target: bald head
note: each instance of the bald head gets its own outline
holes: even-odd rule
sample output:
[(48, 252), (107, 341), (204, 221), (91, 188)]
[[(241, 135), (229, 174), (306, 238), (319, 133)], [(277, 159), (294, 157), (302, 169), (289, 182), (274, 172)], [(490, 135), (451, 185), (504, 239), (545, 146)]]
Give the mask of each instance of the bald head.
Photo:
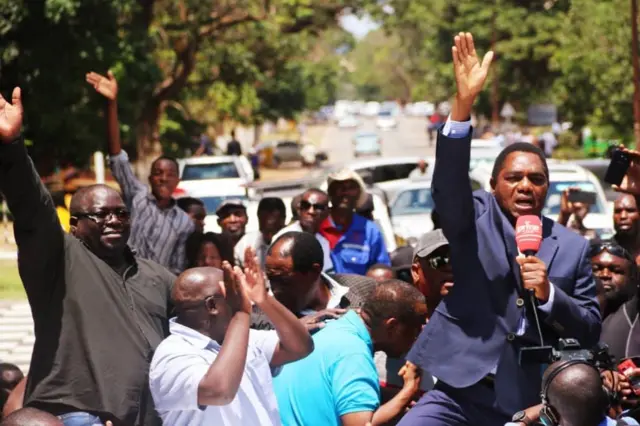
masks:
[(63, 426), (63, 422), (51, 414), (34, 408), (27, 407), (15, 411), (4, 419), (0, 424), (0, 426)]
[(122, 202), (122, 199), (118, 191), (104, 184), (96, 184), (78, 189), (72, 197), (70, 205), (70, 214), (86, 212), (96, 203), (96, 200), (101, 200), (116, 197)]
[(549, 403), (558, 413), (565, 425), (596, 426), (603, 420), (608, 404), (608, 399), (603, 387), (599, 372), (595, 367), (585, 364), (575, 364), (564, 369), (552, 379), (551, 383), (547, 383), (551, 374), (566, 365), (566, 361), (553, 364), (548, 368), (543, 377), (543, 383), (548, 384), (547, 397)]
[(221, 290), (220, 283), (223, 279), (223, 270), (212, 267), (199, 267), (189, 269), (179, 275), (172, 290), (172, 299), (177, 307), (185, 303), (197, 302), (211, 295), (218, 294)]

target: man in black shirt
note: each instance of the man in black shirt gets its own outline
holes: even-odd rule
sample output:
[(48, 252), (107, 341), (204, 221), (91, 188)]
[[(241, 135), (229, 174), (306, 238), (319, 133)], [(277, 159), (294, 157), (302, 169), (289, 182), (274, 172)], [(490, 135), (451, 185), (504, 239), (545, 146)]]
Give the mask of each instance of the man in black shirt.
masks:
[(53, 203), (30, 159), (20, 136), (23, 112), (19, 88), (15, 88), (11, 104), (0, 97), (0, 188), (14, 217), (14, 232), (18, 247), (18, 266), (34, 318), (35, 342), (25, 395), (25, 406), (45, 410), (64, 419), (74, 415), (99, 417), (99, 422), (112, 421), (114, 426), (125, 425), (147, 426), (160, 424), (149, 390), (147, 372), (153, 351), (168, 333), (168, 317), (171, 286), (175, 278), (168, 270), (154, 262), (139, 258), (126, 246), (130, 231), (129, 213), (120, 195), (106, 185), (97, 185), (79, 190), (71, 201), (70, 235), (63, 232)]
[(236, 137), (235, 130), (232, 130), (231, 135), (231, 141), (227, 144), (227, 148), (226, 155), (231, 155), (238, 156), (242, 155), (242, 150), (240, 142), (236, 140)]

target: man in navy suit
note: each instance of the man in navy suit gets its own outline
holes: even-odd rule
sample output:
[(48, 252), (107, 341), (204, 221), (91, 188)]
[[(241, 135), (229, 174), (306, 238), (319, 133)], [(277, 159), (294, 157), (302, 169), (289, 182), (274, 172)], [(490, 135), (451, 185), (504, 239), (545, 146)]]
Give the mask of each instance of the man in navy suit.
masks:
[[(544, 366), (519, 362), (520, 348), (540, 345), (534, 315), (534, 309), (540, 319), (546, 344), (555, 344), (559, 338), (575, 338), (586, 348), (598, 343), (601, 321), (589, 259), (587, 240), (543, 216), (543, 239), (538, 255), (525, 257), (518, 252), (515, 240), (514, 224), (520, 215), (541, 215), (549, 184), (549, 175), (543, 151), (530, 144), (520, 143), (510, 145), (496, 159), (491, 181), (492, 192), (472, 191), (468, 175), (471, 135), (469, 118), (474, 100), (483, 87), (493, 55), (490, 51), (480, 63), (470, 34), (459, 33), (452, 51), (458, 93), (450, 116), (438, 137), (435, 167), (432, 189), (442, 228), (450, 244), (451, 262), (456, 284), (438, 306), (408, 356), (408, 360), (430, 372), (439, 380), (434, 390), (426, 394), (402, 420), (399, 426), (420, 425), (503, 425), (517, 412), (540, 402), (539, 393)], [(517, 422), (526, 425), (531, 422), (519, 412)], [(529, 289), (535, 292), (535, 308), (530, 302)]]

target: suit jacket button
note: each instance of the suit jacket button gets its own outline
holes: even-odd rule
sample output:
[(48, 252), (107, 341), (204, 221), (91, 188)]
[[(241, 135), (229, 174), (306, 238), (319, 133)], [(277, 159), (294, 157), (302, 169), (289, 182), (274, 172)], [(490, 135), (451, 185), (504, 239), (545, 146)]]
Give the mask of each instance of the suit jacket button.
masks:
[(507, 336), (507, 341), (510, 342), (514, 341), (515, 339), (515, 334), (513, 333), (509, 333)]
[(520, 298), (519, 297), (516, 301), (516, 305), (519, 307), (522, 307), (524, 304), (524, 299)]

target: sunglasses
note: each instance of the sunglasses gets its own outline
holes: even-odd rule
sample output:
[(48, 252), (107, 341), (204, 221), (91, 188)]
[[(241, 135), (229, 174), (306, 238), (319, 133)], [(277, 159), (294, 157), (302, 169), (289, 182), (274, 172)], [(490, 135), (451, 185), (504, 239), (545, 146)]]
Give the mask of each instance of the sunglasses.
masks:
[(450, 262), (450, 258), (449, 256), (439, 255), (440, 256), (435, 256), (427, 259), (427, 262), (428, 260), (430, 266), (434, 269), (439, 269), (449, 264)]
[(102, 210), (97, 212), (79, 213), (74, 214), (73, 217), (79, 219), (83, 218), (87, 218), (93, 221), (98, 224), (102, 224), (106, 222), (112, 216), (123, 222), (129, 221), (130, 217), (130, 213), (127, 209), (123, 208), (118, 208), (110, 210)]
[(591, 245), (588, 253), (589, 257), (593, 257), (605, 251), (606, 251), (617, 257), (623, 258), (633, 262), (632, 255), (625, 249), (619, 245), (609, 242), (603, 243), (597, 243)]
[(328, 204), (313, 204), (307, 201), (302, 200), (304, 201), (300, 201), (299, 206), (300, 210), (309, 210), (313, 207), (315, 210), (320, 211), (324, 211), (328, 208)]

